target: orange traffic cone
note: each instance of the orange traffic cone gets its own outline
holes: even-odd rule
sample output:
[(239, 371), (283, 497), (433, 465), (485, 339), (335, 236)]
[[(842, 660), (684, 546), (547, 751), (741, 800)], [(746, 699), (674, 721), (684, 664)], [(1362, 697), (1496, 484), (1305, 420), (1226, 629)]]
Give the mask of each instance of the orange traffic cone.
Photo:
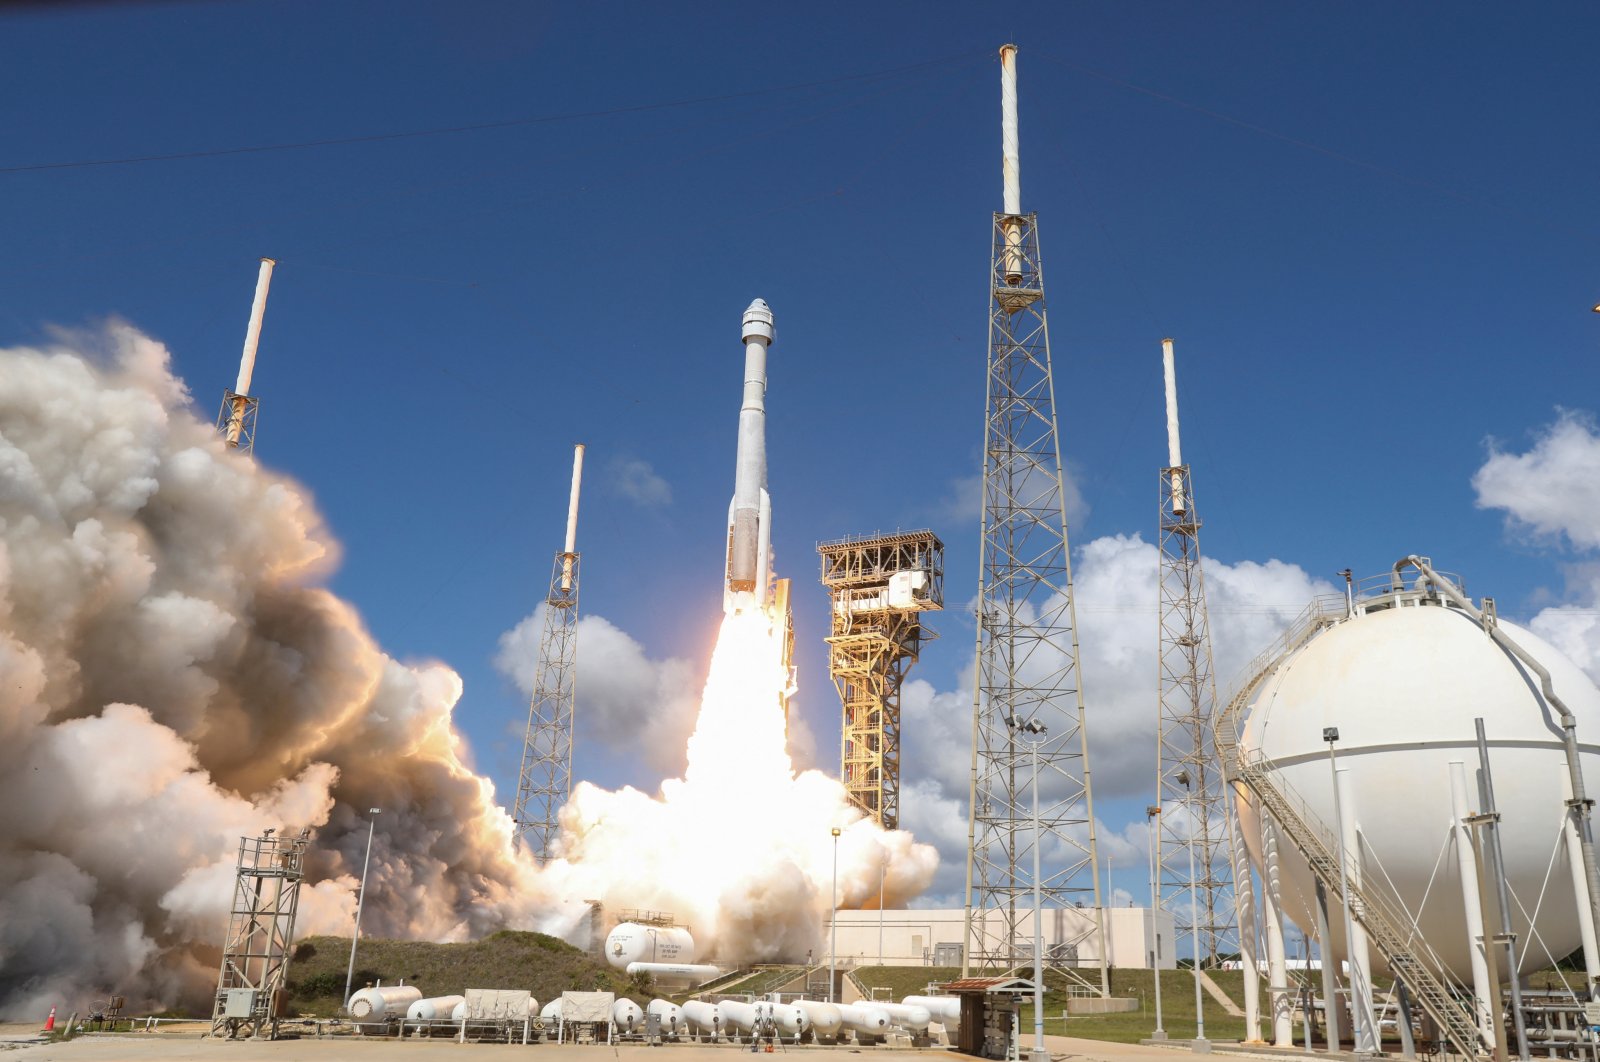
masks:
[(56, 1007), (53, 1005), (47, 1018), (43, 1031), (48, 1032), (53, 1031), (55, 1026), (56, 1014)]

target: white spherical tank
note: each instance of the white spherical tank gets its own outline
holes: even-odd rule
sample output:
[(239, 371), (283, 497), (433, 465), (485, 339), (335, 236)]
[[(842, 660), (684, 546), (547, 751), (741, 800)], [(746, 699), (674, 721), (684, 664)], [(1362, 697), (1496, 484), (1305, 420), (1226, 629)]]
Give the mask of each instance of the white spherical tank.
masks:
[(695, 957), (695, 945), (691, 934), (686, 928), (643, 925), (631, 922), (624, 922), (615, 927), (607, 936), (604, 947), (606, 959), (613, 968), (624, 971), (633, 962), (656, 963), (693, 964)]
[[(1507, 874), (1523, 971), (1539, 969), (1579, 947), (1580, 934), (1571, 867), (1563, 837), (1566, 765), (1559, 716), (1539, 694), (1539, 679), (1492, 639), (1468, 612), (1408, 593), (1359, 603), (1357, 614), (1318, 633), (1280, 663), (1259, 687), (1242, 728), (1241, 745), (1246, 756), (1262, 755), (1275, 765), (1274, 776), (1319, 819), (1333, 846), (1342, 820), (1359, 828), (1361, 851), (1347, 850), (1347, 861), (1377, 887), (1392, 886), (1439, 957), (1462, 983), (1471, 979), (1470, 948), (1453, 828), (1452, 771), (1464, 772), (1470, 812), (1480, 810), (1475, 717), (1484, 717)], [(1556, 694), (1576, 716), (1585, 788), (1594, 796), (1600, 768), (1600, 691), (1579, 669), (1534, 634), (1501, 620), (1501, 630), (1550, 670)], [(1280, 828), (1279, 867), (1284, 913), (1299, 926), (1315, 931), (1314, 884), (1308, 864)], [(1260, 821), (1249, 802), (1240, 809), (1245, 841), (1258, 868), (1263, 865)], [(1346, 781), (1342, 808), (1336, 807), (1333, 765), (1323, 728), (1337, 728), (1336, 765)], [(1344, 955), (1343, 909), (1330, 902), (1330, 934), (1334, 953)], [(1519, 904), (1538, 916), (1533, 935)], [(1383, 958), (1374, 947), (1371, 960), (1381, 968)]]
[(421, 990), (413, 986), (383, 986), (365, 988), (352, 994), (347, 1006), (352, 1019), (362, 1022), (381, 1022), (404, 1017), (409, 1007), (422, 998)]

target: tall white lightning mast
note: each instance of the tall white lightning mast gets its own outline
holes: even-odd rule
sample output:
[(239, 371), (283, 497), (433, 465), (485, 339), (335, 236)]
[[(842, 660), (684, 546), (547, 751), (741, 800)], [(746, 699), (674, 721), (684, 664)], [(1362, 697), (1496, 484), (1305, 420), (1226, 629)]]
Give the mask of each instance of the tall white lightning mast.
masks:
[(229, 446), (246, 453), (252, 452), (260, 399), (249, 395), (273, 270), (276, 263), (273, 259), (262, 257), (235, 387), (226, 391), (216, 425)]
[[(979, 592), (968, 842), (964, 970), (1032, 965), (1035, 893), (1046, 917), (1045, 961), (1083, 979), (1066, 961), (1080, 946), (1098, 955), (1099, 984), (1083, 983), (1105, 995), (1109, 989), (1087, 740), (1060, 449), (1036, 215), (1021, 211), (1015, 47), (1001, 48), (1003, 207), (993, 216)], [(1036, 846), (1048, 853), (1041, 872), (1034, 872)], [(1036, 743), (1020, 736), (1027, 725), (1039, 739)]]
[(1159, 674), (1157, 795), (1160, 809), (1157, 835), (1158, 903), (1172, 912), (1179, 941), (1194, 940), (1199, 964), (1212, 967), (1239, 944), (1223, 789), (1212, 724), (1216, 695), (1198, 534), (1201, 522), (1195, 509), (1190, 469), (1181, 456), (1173, 340), (1162, 340), (1169, 464), (1160, 470), (1158, 537), (1160, 550), (1159, 599)]
[(545, 599), (537, 671), (529, 710), (514, 818), (518, 838), (541, 865), (553, 858), (559, 833), (559, 812), (570, 795), (575, 703), (579, 570), (580, 555), (576, 549), (577, 517), (585, 446), (579, 443), (575, 447), (564, 548), (555, 554), (549, 589)]

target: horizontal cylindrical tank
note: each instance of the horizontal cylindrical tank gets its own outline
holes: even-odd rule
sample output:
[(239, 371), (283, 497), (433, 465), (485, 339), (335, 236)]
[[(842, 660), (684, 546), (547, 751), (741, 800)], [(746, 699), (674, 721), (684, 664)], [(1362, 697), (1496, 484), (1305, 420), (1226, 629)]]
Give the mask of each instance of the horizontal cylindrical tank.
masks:
[(607, 936), (604, 947), (606, 959), (613, 968), (623, 970), (635, 962), (692, 964), (695, 959), (695, 946), (692, 936), (687, 929), (680, 927), (641, 925), (633, 922), (625, 922), (616, 926)]
[(621, 1031), (627, 1033), (642, 1031), (644, 1024), (644, 1017), (642, 1009), (631, 999), (623, 997), (615, 1000), (612, 1006), (612, 1020), (615, 1026)]
[(723, 1033), (723, 1019), (719, 1005), (697, 1000), (691, 1000), (682, 1005), (683, 1014), (691, 1028), (703, 1038), (715, 1038)]
[(365, 1022), (378, 1022), (402, 1019), (411, 1005), (422, 998), (421, 990), (413, 986), (397, 985), (364, 988), (352, 994), (347, 1006), (348, 1012), (355, 1020)]
[(952, 996), (927, 996), (913, 995), (902, 998), (901, 1004), (905, 1006), (925, 1008), (930, 1014), (931, 1018), (947, 1028), (959, 1027), (961, 1012), (960, 998)]
[(465, 1018), (466, 1008), (465, 999), (452, 1008), (450, 1015), (451, 1020), (459, 1022)]
[(795, 1005), (775, 1002), (765, 1005), (770, 1009), (770, 1013), (776, 1033), (797, 1038), (802, 1036), (810, 1029), (810, 1022), (805, 1012)]
[(803, 1000), (796, 1000), (794, 1005), (804, 1011), (813, 1037), (830, 1040), (837, 1038), (843, 1027), (843, 1020), (836, 1005), (823, 1001)]
[(864, 1038), (884, 1038), (887, 1034), (891, 1023), (888, 1014), (880, 1007), (870, 1004), (861, 1003), (857, 1004), (836, 1004), (845, 1028), (856, 1035), (858, 1039)]
[(684, 1030), (686, 1023), (682, 1008), (669, 1000), (657, 998), (651, 1001), (646, 1008), (647, 1014), (656, 1016), (663, 1035), (675, 1035)]
[(625, 971), (628, 975), (645, 974), (661, 982), (696, 984), (711, 980), (721, 975), (722, 969), (713, 965), (703, 964), (632, 962), (626, 965)]
[(562, 1016), (562, 1001), (559, 997), (548, 1002), (539, 1010), (538, 1015), (540, 1019), (548, 1023), (559, 1022)]
[(754, 1031), (755, 1027), (761, 1016), (761, 1011), (757, 1005), (733, 1000), (723, 1000), (717, 1004), (725, 1027), (724, 1032), (736, 1031), (747, 1033)]
[(452, 1018), (456, 1007), (464, 1006), (465, 1000), (460, 994), (419, 999), (410, 1005), (405, 1015), (407, 1021), (422, 1021), (445, 1020)]
[(875, 1001), (872, 1005), (884, 1011), (895, 1026), (919, 1035), (925, 1034), (932, 1020), (931, 1012), (925, 1007), (912, 1004), (898, 1004), (882, 1001)]
[[(1364, 865), (1367, 881), (1397, 897), (1417, 920), (1421, 936), (1461, 983), (1471, 980), (1470, 950), (1459, 867), (1452, 845), (1451, 761), (1461, 762), (1471, 793), (1471, 809), (1479, 808), (1474, 717), (1484, 717), (1496, 790), (1507, 882), (1520, 902), (1511, 904), (1523, 973), (1549, 965), (1549, 955), (1564, 956), (1580, 945), (1579, 926), (1567, 847), (1557, 843), (1566, 814), (1563, 784), (1566, 768), (1557, 713), (1540, 696), (1538, 679), (1496, 643), (1468, 613), (1409, 591), (1356, 603), (1355, 615), (1325, 629), (1279, 663), (1255, 692), (1240, 738), (1246, 755), (1262, 755), (1276, 764), (1272, 776), (1303, 800), (1333, 843), (1341, 818), (1359, 828), (1361, 845), (1347, 856), (1353, 880)], [(1555, 689), (1577, 718), (1583, 774), (1590, 793), (1600, 787), (1600, 692), (1582, 672), (1541, 638), (1501, 618), (1498, 627), (1548, 668)], [(1303, 857), (1280, 828), (1280, 882), (1284, 911), (1302, 928), (1314, 926), (1314, 879)], [(1262, 866), (1260, 821), (1252, 803), (1240, 807), (1245, 840), (1257, 868)], [(1347, 774), (1351, 802), (1336, 808), (1334, 776), (1324, 728), (1337, 728), (1336, 767)], [(1330, 925), (1334, 955), (1345, 953), (1343, 918), (1333, 898)], [(1371, 959), (1381, 968), (1383, 959), (1374, 947)], [(1531, 928), (1527, 912), (1539, 913)]]

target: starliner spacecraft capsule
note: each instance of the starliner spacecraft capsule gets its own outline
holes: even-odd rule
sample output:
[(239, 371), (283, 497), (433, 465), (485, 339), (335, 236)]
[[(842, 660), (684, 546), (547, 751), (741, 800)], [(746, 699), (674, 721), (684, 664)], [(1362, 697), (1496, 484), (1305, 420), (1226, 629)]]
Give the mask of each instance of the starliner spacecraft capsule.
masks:
[(745, 347), (743, 398), (739, 416), (734, 497), (730, 503), (724, 601), (725, 612), (735, 613), (767, 605), (770, 592), (770, 539), (771, 505), (767, 489), (767, 468), (765, 442), (766, 353), (775, 336), (772, 312), (764, 300), (756, 298), (743, 315), (742, 336)]

